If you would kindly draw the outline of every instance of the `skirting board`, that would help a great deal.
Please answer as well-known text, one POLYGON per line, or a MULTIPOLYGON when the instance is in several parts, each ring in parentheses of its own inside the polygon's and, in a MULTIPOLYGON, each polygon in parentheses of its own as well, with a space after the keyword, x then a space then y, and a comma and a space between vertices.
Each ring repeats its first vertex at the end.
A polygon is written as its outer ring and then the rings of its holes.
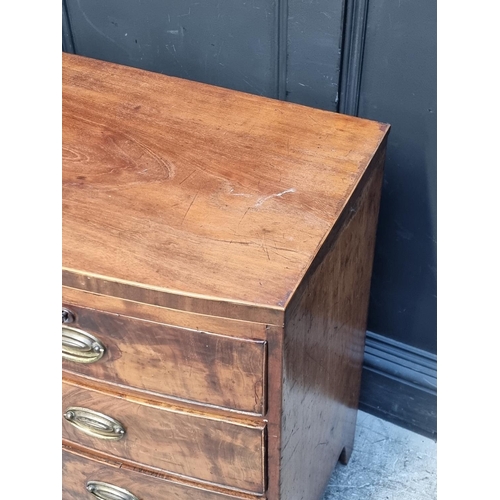
POLYGON ((371 332, 367 332, 359 408, 366 412, 435 440, 437 439, 437 356, 432 354, 371 332))

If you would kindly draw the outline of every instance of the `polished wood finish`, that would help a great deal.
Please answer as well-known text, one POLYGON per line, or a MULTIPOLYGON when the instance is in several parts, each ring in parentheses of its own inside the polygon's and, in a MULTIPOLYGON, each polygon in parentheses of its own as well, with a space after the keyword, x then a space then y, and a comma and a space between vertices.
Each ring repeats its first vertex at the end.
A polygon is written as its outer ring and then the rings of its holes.
POLYGON ((110 441, 87 435, 63 418, 63 440, 69 444, 73 444, 100 451, 118 460, 123 460, 141 467, 249 492, 262 494, 265 490, 264 438, 265 426, 225 420, 218 418, 149 405, 142 401, 131 401, 115 395, 105 394, 88 387, 76 386, 63 382, 62 414, 72 407, 83 407, 119 420, 126 430, 124 437, 118 441, 110 441))
POLYGON ((63 286, 62 291, 62 300, 69 308, 83 304, 86 308, 104 311, 133 318, 149 320, 155 322, 178 326, 194 330, 209 332, 216 332, 220 334, 238 338, 242 338, 266 340, 266 324, 235 320, 227 318, 200 314, 179 310, 160 307, 110 296, 97 294, 63 286))
MULTIPOLYGON (((96 468, 95 460, 125 477, 124 487, 136 492, 148 477, 144 500, 153 490, 155 499, 188 498, 210 500, 216 495, 275 500, 319 500, 337 459, 347 463, 353 446, 373 254, 387 136, 389 126, 66 54, 63 60, 63 304, 76 313, 75 325, 103 339, 108 351, 97 364, 83 366, 64 362, 65 405, 89 406, 122 422, 128 431, 123 441, 99 441, 64 423, 65 443, 85 459, 72 467, 79 479, 96 468)), ((69 471, 68 488, 75 487, 69 471)))
POLYGON ((282 435, 281 431, 282 419, 282 396, 283 374, 283 350, 284 328, 270 325, 267 330, 268 338, 268 351, 269 355, 268 364, 268 395, 269 401, 267 414, 265 420, 267 424, 267 459, 268 483, 267 495, 269 499, 280 499, 279 490, 282 435))
POLYGON ((63 250, 64 284, 100 293, 204 313, 209 307, 219 315, 275 324, 316 252, 336 221, 388 130, 387 125, 147 72, 131 68, 63 54, 63 250))
MULTIPOLYGON (((183 484, 156 474, 149 474, 144 471, 140 472, 126 465, 114 462, 108 462, 94 455, 90 455, 67 447, 63 447, 62 460, 62 500, 71 500, 96 499, 84 489, 87 481, 95 480, 109 483, 127 490, 136 495, 141 500, 247 500, 256 499, 257 497, 237 493, 231 494, 203 489, 195 484, 183 484)), ((265 496, 257 498, 261 499, 265 500, 265 496)))
POLYGON ((74 313, 75 323, 68 324, 93 335, 105 345, 107 351, 97 363, 85 364, 63 360, 63 369, 68 372, 82 375, 95 380, 105 380, 111 384, 139 389, 155 394, 256 414, 265 414, 265 402, 266 342, 259 340, 237 339, 215 334, 161 324, 67 304, 62 304, 74 313))
POLYGON ((321 498, 337 458, 346 463, 352 452, 364 349, 370 282, 382 177, 383 156, 379 156, 372 174, 360 197, 353 205, 337 239, 317 267, 304 280, 287 311, 285 327, 282 408, 280 487, 280 498, 301 500, 321 498), (314 460, 303 460, 312 456, 314 460))

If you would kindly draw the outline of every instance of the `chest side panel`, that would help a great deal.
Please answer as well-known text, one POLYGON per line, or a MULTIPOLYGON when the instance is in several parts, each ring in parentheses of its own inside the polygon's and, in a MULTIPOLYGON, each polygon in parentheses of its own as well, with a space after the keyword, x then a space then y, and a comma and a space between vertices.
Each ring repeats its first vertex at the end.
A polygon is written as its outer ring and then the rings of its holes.
POLYGON ((280 498, 284 500, 307 500, 311 498, 320 498, 338 458, 345 449, 345 458, 352 449, 363 357, 370 282, 382 177, 383 154, 380 154, 368 180, 357 200, 353 200, 346 213, 346 220, 335 240, 322 259, 307 277, 286 311, 283 372, 280 498))

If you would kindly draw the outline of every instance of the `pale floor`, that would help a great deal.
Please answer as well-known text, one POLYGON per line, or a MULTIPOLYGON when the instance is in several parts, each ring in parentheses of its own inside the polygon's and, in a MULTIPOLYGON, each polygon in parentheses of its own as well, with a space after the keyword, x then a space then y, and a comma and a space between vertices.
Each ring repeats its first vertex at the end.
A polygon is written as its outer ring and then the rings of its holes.
POLYGON ((359 412, 358 417, 354 450, 348 465, 344 466, 339 463, 333 472, 323 500, 436 500, 436 443, 432 440, 406 430, 363 412, 359 412))

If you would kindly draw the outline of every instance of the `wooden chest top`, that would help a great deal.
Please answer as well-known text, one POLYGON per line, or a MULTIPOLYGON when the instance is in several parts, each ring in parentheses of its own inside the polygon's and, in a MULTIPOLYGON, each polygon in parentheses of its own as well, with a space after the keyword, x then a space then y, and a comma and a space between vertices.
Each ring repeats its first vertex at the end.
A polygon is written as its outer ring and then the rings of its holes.
POLYGON ((387 125, 81 57, 63 54, 63 285, 159 305, 205 312, 204 303, 219 304, 214 314, 266 321, 273 319, 268 315, 239 313, 249 309, 281 312, 339 219, 348 202, 389 131, 387 125))

